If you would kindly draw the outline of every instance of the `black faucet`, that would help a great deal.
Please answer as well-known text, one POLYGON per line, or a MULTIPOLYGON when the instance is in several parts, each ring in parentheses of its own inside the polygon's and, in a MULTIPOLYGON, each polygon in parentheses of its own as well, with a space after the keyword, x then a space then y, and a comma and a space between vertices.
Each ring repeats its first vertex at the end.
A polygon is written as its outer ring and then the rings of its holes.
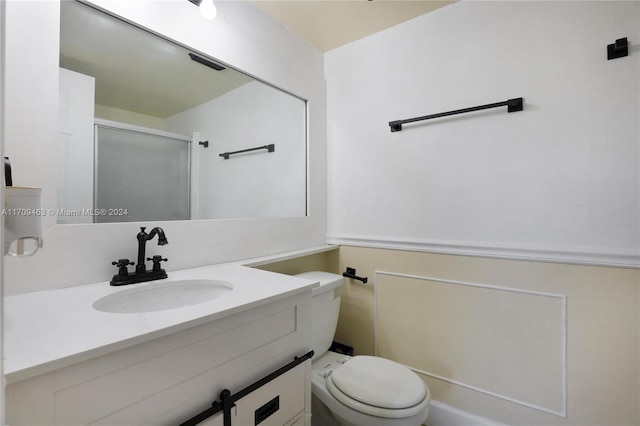
POLYGON ((148 235, 145 231, 146 227, 140 227, 141 231, 137 234, 138 246, 138 256, 136 268, 136 273, 142 273, 146 272, 145 257, 145 251, 146 241, 150 240, 154 238, 157 233, 158 237, 158 245, 162 246, 168 244, 168 242, 166 238, 163 230, 159 227, 154 227, 148 235))
POLYGON ((134 274, 129 274, 127 266, 134 264, 127 259, 120 259, 111 263, 119 268, 118 274, 114 275, 109 285, 115 286, 131 284, 167 278, 166 271, 160 267, 160 262, 168 260, 158 255, 146 259, 153 261, 153 266, 151 271, 147 271, 145 261, 146 242, 158 235, 158 245, 162 246, 169 243, 162 228, 158 227, 154 227, 149 234, 145 232, 146 227, 140 227, 141 231, 137 234, 138 246, 138 258, 134 274))

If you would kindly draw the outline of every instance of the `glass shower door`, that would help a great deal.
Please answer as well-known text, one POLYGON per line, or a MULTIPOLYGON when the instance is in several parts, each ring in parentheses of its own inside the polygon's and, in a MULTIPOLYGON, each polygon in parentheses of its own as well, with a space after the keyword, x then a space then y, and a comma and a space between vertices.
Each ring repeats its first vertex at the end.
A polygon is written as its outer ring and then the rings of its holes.
POLYGON ((144 131, 130 127, 116 127, 96 123, 95 178, 94 223, 146 221, 187 220, 190 216, 190 142, 188 138, 152 130, 144 131))

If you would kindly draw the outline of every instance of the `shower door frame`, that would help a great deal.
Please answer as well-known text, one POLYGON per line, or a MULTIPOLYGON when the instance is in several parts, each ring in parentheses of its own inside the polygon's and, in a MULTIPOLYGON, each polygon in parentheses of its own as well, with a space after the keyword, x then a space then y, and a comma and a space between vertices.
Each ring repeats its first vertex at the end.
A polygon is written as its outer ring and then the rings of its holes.
MULTIPOLYGON (((192 137, 151 128, 103 119, 94 119, 94 165, 93 188, 93 206, 95 211, 98 206, 98 129, 101 127, 137 133, 141 133, 150 136, 155 136, 173 139, 187 143, 187 204, 187 220, 191 220, 192 216, 192 182, 193 178, 192 173, 192 147, 193 141, 192 137)), ((96 215, 93 215, 93 223, 105 223, 103 222, 96 222, 96 215)), ((185 220, 183 219, 173 219, 176 220, 185 220)))

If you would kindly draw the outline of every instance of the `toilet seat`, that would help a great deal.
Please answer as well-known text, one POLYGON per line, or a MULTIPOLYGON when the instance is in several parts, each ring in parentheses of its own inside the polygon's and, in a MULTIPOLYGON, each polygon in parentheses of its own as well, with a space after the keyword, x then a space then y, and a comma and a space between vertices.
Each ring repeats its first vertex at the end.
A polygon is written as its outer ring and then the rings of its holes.
POLYGON ((430 400, 426 386, 418 376, 406 367, 402 365, 387 359, 369 356, 356 356, 346 362, 326 378, 326 386, 332 396, 345 405, 364 414, 386 418, 406 418, 418 414, 428 406, 430 400))

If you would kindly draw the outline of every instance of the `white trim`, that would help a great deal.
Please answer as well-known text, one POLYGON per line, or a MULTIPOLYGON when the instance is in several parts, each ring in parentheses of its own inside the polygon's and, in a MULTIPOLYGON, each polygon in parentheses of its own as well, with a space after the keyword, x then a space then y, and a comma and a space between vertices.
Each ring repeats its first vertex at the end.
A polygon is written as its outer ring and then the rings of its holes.
POLYGON ((422 370, 411 366, 407 366, 417 373, 424 375, 459 386, 536 410, 565 418, 567 418, 567 331, 568 327, 567 314, 567 296, 562 294, 533 291, 515 288, 451 280, 408 274, 389 272, 376 270, 374 280, 374 354, 378 356, 378 343, 377 339, 378 321, 377 308, 378 302, 377 298, 378 292, 378 276, 383 275, 449 284, 488 289, 501 291, 560 299, 562 304, 562 353, 561 357, 562 369, 562 409, 559 411, 494 392, 459 381, 422 370))
POLYGON ((330 235, 326 238, 328 244, 399 250, 404 250, 435 253, 517 260, 540 261, 545 262, 628 268, 640 269, 640 252, 618 252, 578 250, 569 248, 565 249, 531 247, 505 244, 495 245, 481 244, 470 242, 442 241, 401 238, 389 238, 370 236, 330 235))
POLYGON ((432 400, 430 404, 429 415, 425 423, 429 426, 505 426, 503 424, 469 413, 435 400, 432 400))

